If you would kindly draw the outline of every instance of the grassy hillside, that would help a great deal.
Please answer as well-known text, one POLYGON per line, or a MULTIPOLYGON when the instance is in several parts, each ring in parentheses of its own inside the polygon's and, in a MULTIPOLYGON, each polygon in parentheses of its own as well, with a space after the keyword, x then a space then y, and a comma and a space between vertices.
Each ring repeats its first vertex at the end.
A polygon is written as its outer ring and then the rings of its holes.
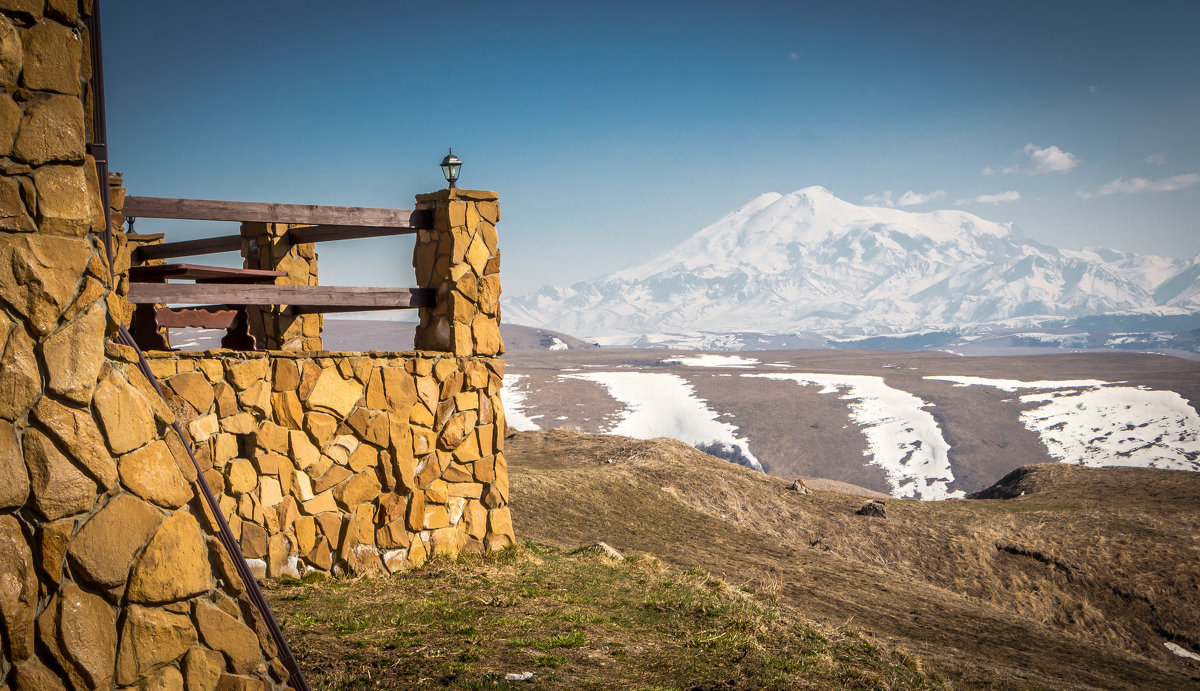
POLYGON ((798 686, 880 688, 949 687, 1180 688, 1200 686, 1200 664, 1172 654, 1163 643, 1200 650, 1200 475, 1175 471, 1032 466, 1005 478, 991 499, 930 503, 886 500, 886 518, 855 515, 866 498, 829 492, 792 490, 788 481, 744 470, 669 439, 647 441, 556 431, 517 434, 507 444, 517 533, 533 544, 497 557, 431 567, 379 581, 280 585, 269 592, 289 637, 317 687, 385 687, 422 681, 465 687, 504 685, 504 673, 532 670, 543 687, 782 688, 798 686), (604 541, 623 553, 652 555, 616 562, 576 548, 604 541))

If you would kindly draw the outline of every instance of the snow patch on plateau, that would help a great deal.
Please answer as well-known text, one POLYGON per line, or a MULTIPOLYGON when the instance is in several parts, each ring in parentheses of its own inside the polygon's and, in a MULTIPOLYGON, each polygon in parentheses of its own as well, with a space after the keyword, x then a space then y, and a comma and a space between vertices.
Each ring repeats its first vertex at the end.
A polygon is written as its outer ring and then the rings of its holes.
POLYGON ((709 367, 752 368, 759 363, 758 359, 727 355, 704 354, 696 356, 665 359, 660 362, 664 364, 680 364, 693 367, 709 367))
POLYGON ((738 426, 717 420, 721 415, 709 408, 706 401, 696 396, 694 388, 683 378, 675 374, 635 372, 595 372, 591 373, 559 375, 560 377, 594 382, 604 386, 610 395, 625 406, 619 421, 607 429, 606 433, 645 439, 668 437, 680 440, 706 452, 759 471, 763 470, 761 463, 750 451, 748 441, 740 436, 738 426))
POLYGON ((1045 390, 1054 390, 1072 388, 1091 388, 1113 383, 1124 383, 1090 379, 1086 380, 1050 380, 1028 381, 1009 379, 997 379, 969 376, 943 375, 923 377, 928 380, 946 381, 954 383, 956 387, 966 387, 976 385, 990 386, 1011 393, 1022 389, 1045 390))
POLYGON ((526 407, 527 397, 531 392, 520 388, 520 381, 526 379, 525 375, 506 373, 505 382, 500 394, 508 427, 515 431, 535 431, 541 429, 534 420, 544 417, 541 415, 527 416, 526 407))
POLYGON ((839 398, 849 401, 850 418, 860 425, 868 443, 866 454, 871 457, 870 463, 884 469, 894 497, 936 500, 964 497, 963 491, 947 489, 954 479, 948 456, 949 446, 932 414, 924 409, 933 405, 910 393, 890 387, 879 376, 801 373, 764 373, 741 375, 791 381, 803 386, 810 385, 821 386, 820 394, 846 392, 839 398))
POLYGON ((1095 380, 1023 381, 966 377, 932 376, 925 379, 953 381, 957 386, 986 385, 1010 392, 1030 388, 1039 392, 1019 396, 1022 404, 1042 404, 1021 413, 1021 422, 1029 429, 1039 434, 1050 455, 1062 462, 1092 467, 1125 466, 1200 471, 1200 416, 1178 392, 1115 385, 1124 383, 1095 380))
POLYGON ((1125 387, 1105 387, 1080 391, 1067 390, 1025 395, 1019 399, 1024 403, 1045 403, 1041 406, 1021 413, 1021 419, 1026 427, 1039 433, 1050 454, 1061 461, 1090 467, 1125 466, 1200 471, 1200 417, 1177 392, 1125 387))

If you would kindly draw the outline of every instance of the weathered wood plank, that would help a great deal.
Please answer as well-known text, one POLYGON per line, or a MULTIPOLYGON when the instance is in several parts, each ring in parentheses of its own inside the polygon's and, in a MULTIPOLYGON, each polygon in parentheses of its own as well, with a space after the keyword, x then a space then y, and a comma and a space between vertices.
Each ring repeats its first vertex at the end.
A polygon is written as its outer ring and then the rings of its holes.
POLYGON ((431 295, 427 302, 420 296, 414 296, 413 302, 408 307, 400 308, 389 306, 375 306, 353 305, 336 306, 314 305, 288 305, 294 314, 305 314, 320 313, 324 314, 377 311, 393 309, 415 309, 421 307, 433 307, 435 303, 431 295))
POLYGON ((239 309, 234 309, 223 306, 208 306, 193 308, 175 308, 163 307, 156 310, 157 321, 159 326, 174 327, 185 327, 219 329, 227 329, 233 324, 239 313, 239 309))
POLYGON ((135 261, 142 261, 208 254, 230 251, 241 251, 242 239, 240 235, 227 235, 216 237, 140 246, 135 249, 134 254, 135 261))
POLYGON ((288 231, 292 244, 310 243, 341 240, 404 235, 416 233, 418 229, 414 227, 383 227, 355 225, 334 225, 330 224, 293 228, 288 231))
MULTIPOLYGON (((143 218, 158 218, 269 223, 349 225, 380 227, 399 227, 412 226, 414 211, 407 209, 395 209, 210 200, 145 197, 126 197, 123 213, 126 217, 143 218)), ((429 213, 420 213, 415 220, 428 222, 429 213)))
POLYGON ((222 267, 181 263, 179 264, 146 265, 132 266, 129 271, 130 280, 136 282, 159 282, 170 279, 189 279, 203 281, 219 280, 223 281, 272 283, 276 277, 287 276, 286 272, 278 271, 222 267))
POLYGON ((335 307, 363 309, 399 309, 434 305, 434 293, 433 289, 324 286, 290 286, 223 283, 184 284, 149 283, 130 283, 128 299, 136 304, 204 304, 245 305, 289 305, 303 308, 308 311, 323 311, 309 308, 335 307))

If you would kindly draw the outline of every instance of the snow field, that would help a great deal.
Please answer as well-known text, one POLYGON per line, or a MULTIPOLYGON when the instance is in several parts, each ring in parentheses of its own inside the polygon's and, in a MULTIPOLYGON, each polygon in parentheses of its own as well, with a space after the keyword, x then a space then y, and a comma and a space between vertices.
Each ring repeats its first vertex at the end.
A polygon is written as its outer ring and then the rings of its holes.
POLYGON ((1102 386, 1112 383, 1124 383, 1090 379, 1086 380, 1051 380, 1025 381, 1010 379, 997 379, 969 376, 940 375, 923 377, 927 380, 934 380, 952 382, 957 387, 966 387, 976 385, 990 386, 1010 393, 1023 389, 1046 390, 1052 390, 1072 388, 1088 388, 1102 386))
POLYGON ((948 486, 954 479, 948 456, 949 447, 935 419, 925 408, 932 405, 912 394, 886 385, 880 376, 797 373, 764 373, 741 375, 796 382, 800 386, 813 385, 821 386, 820 394, 846 392, 839 398, 849 401, 850 418, 860 425, 868 443, 869 463, 881 467, 885 472, 894 497, 927 500, 940 500, 965 496, 961 490, 949 491, 948 486))
POLYGON ((697 397, 694 388, 683 378, 675 374, 636 372, 595 372, 579 374, 564 374, 559 377, 595 382, 603 386, 611 396, 625 406, 619 422, 607 429, 607 433, 642 439, 670 437, 759 471, 763 470, 762 465, 749 449, 748 441, 739 436, 737 426, 716 419, 721 415, 709 408, 706 401, 697 397))
POLYGON ((1113 385, 1123 383, 1094 380, 1073 380, 1028 382, 970 377, 930 376, 925 379, 952 381, 958 386, 985 385, 1011 392, 1023 389, 1038 390, 1018 397, 1021 403, 1041 405, 1021 413, 1021 420, 1027 429, 1038 433, 1051 456, 1063 462, 1093 467, 1124 466, 1200 471, 1200 415, 1177 392, 1113 385))
POLYGON ((759 364, 758 359, 729 355, 702 354, 697 356, 681 357, 661 360, 662 364, 681 364, 686 366, 715 368, 719 367, 742 368, 752 368, 759 364))
POLYGON ((540 415, 527 416, 525 405, 530 391, 518 388, 525 375, 507 373, 504 378, 504 384, 500 394, 508 427, 514 431, 535 431, 540 429, 535 420, 544 417, 540 415))

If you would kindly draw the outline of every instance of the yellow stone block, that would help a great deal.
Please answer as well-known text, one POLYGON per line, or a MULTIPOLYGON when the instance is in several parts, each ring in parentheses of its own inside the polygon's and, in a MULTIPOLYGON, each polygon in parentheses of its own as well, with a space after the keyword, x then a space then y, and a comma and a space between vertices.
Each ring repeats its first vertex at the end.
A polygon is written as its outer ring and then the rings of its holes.
POLYGON ((482 484, 475 482, 453 482, 448 484, 448 493, 451 498, 455 497, 473 499, 479 499, 482 494, 482 484))
POLYGON ((460 550, 460 532, 454 528, 446 527, 434 531, 430 540, 431 551, 433 556, 451 558, 457 555, 460 550))
POLYGON ((447 357, 443 357, 438 359, 433 371, 438 382, 443 382, 450 376, 459 370, 458 362, 453 358, 447 357))
POLYGON ((330 489, 315 496, 302 504, 304 512, 311 516, 326 512, 338 511, 337 503, 334 495, 334 491, 330 489))
POLYGON ((373 410, 384 410, 387 405, 383 377, 382 372, 380 368, 374 368, 368 379, 366 390, 366 406, 373 410))
POLYGON ((272 408, 271 398, 272 394, 269 383, 264 379, 256 382, 238 396, 239 403, 251 412, 257 413, 260 417, 265 418, 270 416, 272 408))
POLYGON ((467 203, 463 202, 451 202, 447 208, 447 219, 451 228, 465 227, 466 223, 467 203))
POLYGON ((420 377, 426 377, 432 373, 433 365, 433 360, 428 357, 419 357, 414 362, 414 374, 420 377))
POLYGON ((447 510, 444 505, 434 504, 426 504, 423 519, 423 528, 427 530, 435 530, 449 526, 449 518, 447 510))
POLYGON ((487 264, 492 255, 492 251, 488 246, 482 234, 478 234, 471 242, 464 255, 464 259, 478 276, 484 276, 487 264))
POLYGON ((423 529, 425 511, 424 491, 414 489, 411 494, 406 512, 406 522, 410 530, 418 531, 423 529))
POLYGON ((315 519, 311 516, 299 516, 293 525, 293 529, 297 539, 297 549, 299 554, 306 554, 310 552, 315 545, 316 535, 316 524, 315 519))
POLYGON ((498 202, 494 201, 481 201, 477 203, 476 207, 481 217, 492 224, 498 223, 500 219, 500 211, 498 202))
POLYGON ((489 252, 489 257, 496 254, 498 250, 498 234, 494 225, 488 223, 484 223, 479 225, 478 234, 483 240, 489 252))
POLYGON ((478 429, 474 429, 464 439, 461 444, 456 447, 453 452, 454 459, 461 463, 470 463, 481 459, 478 429))
POLYGON ((374 447, 367 444, 362 444, 351 455, 348 463, 351 470, 356 473, 360 472, 369 467, 373 467, 379 464, 379 451, 374 447))
POLYGON ((479 405, 479 397, 477 392, 469 391, 459 393, 454 396, 456 408, 461 411, 478 409, 479 405))
POLYGON ((448 499, 448 485, 444 480, 438 479, 429 483, 425 490, 425 496, 427 504, 431 503, 436 504, 445 504, 448 499))
POLYGON ((442 474, 442 480, 451 483, 468 483, 473 482, 473 475, 470 467, 453 460, 442 474))
MULTIPOLYGON (((453 354, 461 356, 467 356, 474 355, 476 351, 472 334, 472 330, 470 326, 457 323, 453 325, 453 354)), ((477 315, 476 320, 484 316, 486 315, 477 315)))

